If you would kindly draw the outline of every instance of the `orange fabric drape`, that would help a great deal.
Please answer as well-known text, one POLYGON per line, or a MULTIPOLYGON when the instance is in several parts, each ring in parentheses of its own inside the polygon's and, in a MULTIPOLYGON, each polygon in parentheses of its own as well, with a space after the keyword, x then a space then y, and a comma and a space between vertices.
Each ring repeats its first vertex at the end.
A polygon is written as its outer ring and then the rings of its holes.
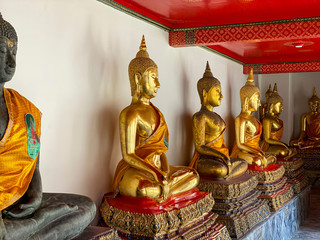
MULTIPOLYGON (((259 142, 262 131, 262 124, 256 118, 257 124, 258 122, 258 127, 256 132, 254 136, 249 136, 247 135, 245 136, 246 142, 242 144, 255 149, 260 149, 259 142)), ((232 152, 230 156, 232 158, 238 158, 238 154, 240 150, 235 142, 233 147, 232 152)))
POLYGON ((307 128, 307 134, 308 138, 311 138, 320 139, 320 116, 318 115, 315 116, 311 115, 310 119, 310 123, 307 128))
MULTIPOLYGON (((282 141, 281 140, 283 133, 284 128, 283 127, 283 121, 279 118, 276 117, 278 121, 281 126, 277 131, 271 131, 270 136, 270 138, 278 141, 282 141)), ((269 148, 269 145, 264 139, 262 141, 261 148, 264 152, 265 151, 269 148)))
MULTIPOLYGON (((151 160, 154 155, 160 155, 168 150, 167 143, 168 145, 168 137, 169 137, 166 123, 164 118, 161 112, 154 105, 150 103, 150 105, 159 113, 160 122, 158 126, 153 133, 147 139, 137 146, 136 145, 135 154, 146 161, 146 163, 153 167, 151 160)), ((114 178, 113 185, 113 193, 117 193, 118 186, 123 176, 126 171, 130 166, 126 161, 122 159, 117 166, 114 178)))
POLYGON ((41 116, 40 111, 29 101, 14 90, 4 88, 4 94, 9 116, 9 122, 4 136, 0 142, 0 211, 11 205, 21 197, 27 190, 35 169, 38 153, 35 158, 36 159, 31 158, 28 153, 28 146, 27 127, 25 119, 25 115, 28 113, 34 117, 36 129, 36 133, 40 138, 41 116))
MULTIPOLYGON (((217 138, 213 141, 205 145, 217 151, 218 151, 222 153, 228 157, 229 157, 229 151, 225 144, 225 143, 224 139, 223 134, 225 130, 225 127, 223 130, 217 138)), ((193 157, 189 165, 191 167, 196 169, 197 168, 197 164, 200 157, 200 156, 199 152, 195 149, 193 157)))

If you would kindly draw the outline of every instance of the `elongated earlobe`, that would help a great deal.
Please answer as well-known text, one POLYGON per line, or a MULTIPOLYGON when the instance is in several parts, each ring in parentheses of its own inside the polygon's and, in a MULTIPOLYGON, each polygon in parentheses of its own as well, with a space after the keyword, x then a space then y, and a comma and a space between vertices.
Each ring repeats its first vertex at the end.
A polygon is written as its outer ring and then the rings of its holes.
POLYGON ((140 73, 136 73, 134 76, 136 88, 136 96, 140 96, 141 92, 141 82, 140 84, 141 80, 141 75, 140 73))

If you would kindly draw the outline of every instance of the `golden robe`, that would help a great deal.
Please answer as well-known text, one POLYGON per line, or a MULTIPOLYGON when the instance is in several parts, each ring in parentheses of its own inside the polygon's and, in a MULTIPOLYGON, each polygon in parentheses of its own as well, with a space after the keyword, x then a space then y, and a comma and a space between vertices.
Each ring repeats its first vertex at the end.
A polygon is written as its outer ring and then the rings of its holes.
POLYGON ((32 179, 33 175, 35 169, 40 147, 39 136, 40 138, 41 116, 40 111, 29 101, 14 90, 4 88, 4 95, 9 116, 9 120, 6 131, 0 142, 0 211, 11 205, 25 194, 32 179))
MULTIPOLYGON (((219 136, 214 140, 205 145, 220 152, 229 157, 229 151, 225 144, 223 134, 226 128, 224 128, 221 132, 219 136)), ((200 157, 201 156, 197 150, 195 149, 193 157, 189 165, 191 167, 195 169, 197 169, 197 164, 200 157)), ((216 157, 212 157, 213 159, 216 157)))
MULTIPOLYGON (((273 132, 271 128, 270 138, 274 140, 281 141, 281 140, 283 133, 284 128, 283 127, 283 121, 279 118, 276 117, 276 118, 281 126, 278 130, 274 131, 273 132)), ((269 144, 263 139, 265 138, 263 138, 261 146, 261 148, 263 151, 267 151, 268 147, 269 149, 269 144)))
MULTIPOLYGON (((262 131, 262 125, 258 119, 256 119, 258 126, 257 130, 253 136, 246 132, 245 135, 245 143, 242 143, 247 146, 255 149, 260 150, 259 142, 262 131)), ((232 152, 230 156, 232 158, 238 158, 238 154, 240 150, 235 142, 233 147, 232 152)))
MULTIPOLYGON (((150 168, 157 168, 157 166, 153 163, 152 159, 154 155, 160 155, 168 150, 168 131, 166 123, 164 117, 160 111, 160 110, 150 103, 151 105, 156 111, 159 114, 160 122, 158 126, 151 135, 138 145, 135 150, 135 154, 141 158, 144 159, 146 164, 150 166, 150 168)), ((113 185, 113 192, 116 193, 118 192, 118 187, 121 180, 127 169, 131 167, 126 161, 122 159, 117 166, 114 178, 113 185)))

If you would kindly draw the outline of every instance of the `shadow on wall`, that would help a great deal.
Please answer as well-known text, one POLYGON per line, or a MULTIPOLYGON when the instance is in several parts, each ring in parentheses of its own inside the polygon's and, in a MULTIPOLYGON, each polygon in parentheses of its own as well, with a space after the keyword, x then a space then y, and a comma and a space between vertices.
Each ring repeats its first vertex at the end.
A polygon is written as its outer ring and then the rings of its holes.
POLYGON ((231 151, 235 140, 235 119, 232 114, 232 107, 231 109, 233 98, 236 96, 233 96, 232 92, 236 90, 232 89, 232 77, 228 70, 228 72, 226 82, 227 82, 227 86, 226 91, 228 91, 224 94, 223 95, 225 99, 224 99, 226 102, 227 109, 227 116, 224 120, 226 123, 226 132, 225 141, 231 155, 231 151))
POLYGON ((121 157, 118 120, 121 109, 118 105, 121 98, 121 80, 119 74, 121 70, 119 65, 117 55, 121 50, 118 41, 112 38, 112 35, 102 35, 97 31, 93 33, 93 27, 88 29, 87 39, 83 45, 91 46, 87 57, 88 71, 89 91, 94 91, 93 98, 91 102, 92 106, 95 110, 92 119, 88 134, 87 144, 89 149, 87 152, 87 158, 94 166, 90 174, 91 176, 87 185, 87 191, 91 191, 91 196, 95 196, 95 202, 99 205, 104 194, 112 190, 112 186, 115 169, 121 157), (90 149, 96 149, 92 153, 90 149), (96 36, 94 39, 92 36, 96 36))
POLYGON ((183 106, 182 113, 180 117, 180 124, 178 123, 181 129, 181 140, 180 138, 182 150, 181 153, 181 164, 185 166, 188 166, 190 161, 191 161, 192 156, 194 147, 193 143, 192 124, 192 117, 193 113, 191 113, 189 109, 188 110, 190 96, 189 95, 189 83, 185 68, 182 65, 182 69, 181 88, 179 88, 183 91, 181 93, 183 106))
POLYGON ((295 90, 293 94, 293 106, 294 112, 293 117, 294 115, 293 124, 293 128, 294 126, 293 133, 290 139, 295 139, 299 137, 300 133, 301 125, 301 115, 305 113, 310 112, 310 107, 309 109, 308 101, 311 97, 313 93, 313 87, 310 87, 309 85, 302 81, 298 81, 299 85, 295 88, 295 90))

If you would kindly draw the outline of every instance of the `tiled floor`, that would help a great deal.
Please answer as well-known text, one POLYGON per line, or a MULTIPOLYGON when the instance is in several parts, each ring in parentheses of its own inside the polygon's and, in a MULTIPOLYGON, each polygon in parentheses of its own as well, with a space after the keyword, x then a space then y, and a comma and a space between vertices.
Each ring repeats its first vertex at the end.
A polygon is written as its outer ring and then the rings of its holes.
POLYGON ((320 240, 320 180, 318 180, 313 186, 311 190, 310 198, 310 202, 309 213, 307 218, 300 227, 298 231, 292 236, 291 240, 320 240))

